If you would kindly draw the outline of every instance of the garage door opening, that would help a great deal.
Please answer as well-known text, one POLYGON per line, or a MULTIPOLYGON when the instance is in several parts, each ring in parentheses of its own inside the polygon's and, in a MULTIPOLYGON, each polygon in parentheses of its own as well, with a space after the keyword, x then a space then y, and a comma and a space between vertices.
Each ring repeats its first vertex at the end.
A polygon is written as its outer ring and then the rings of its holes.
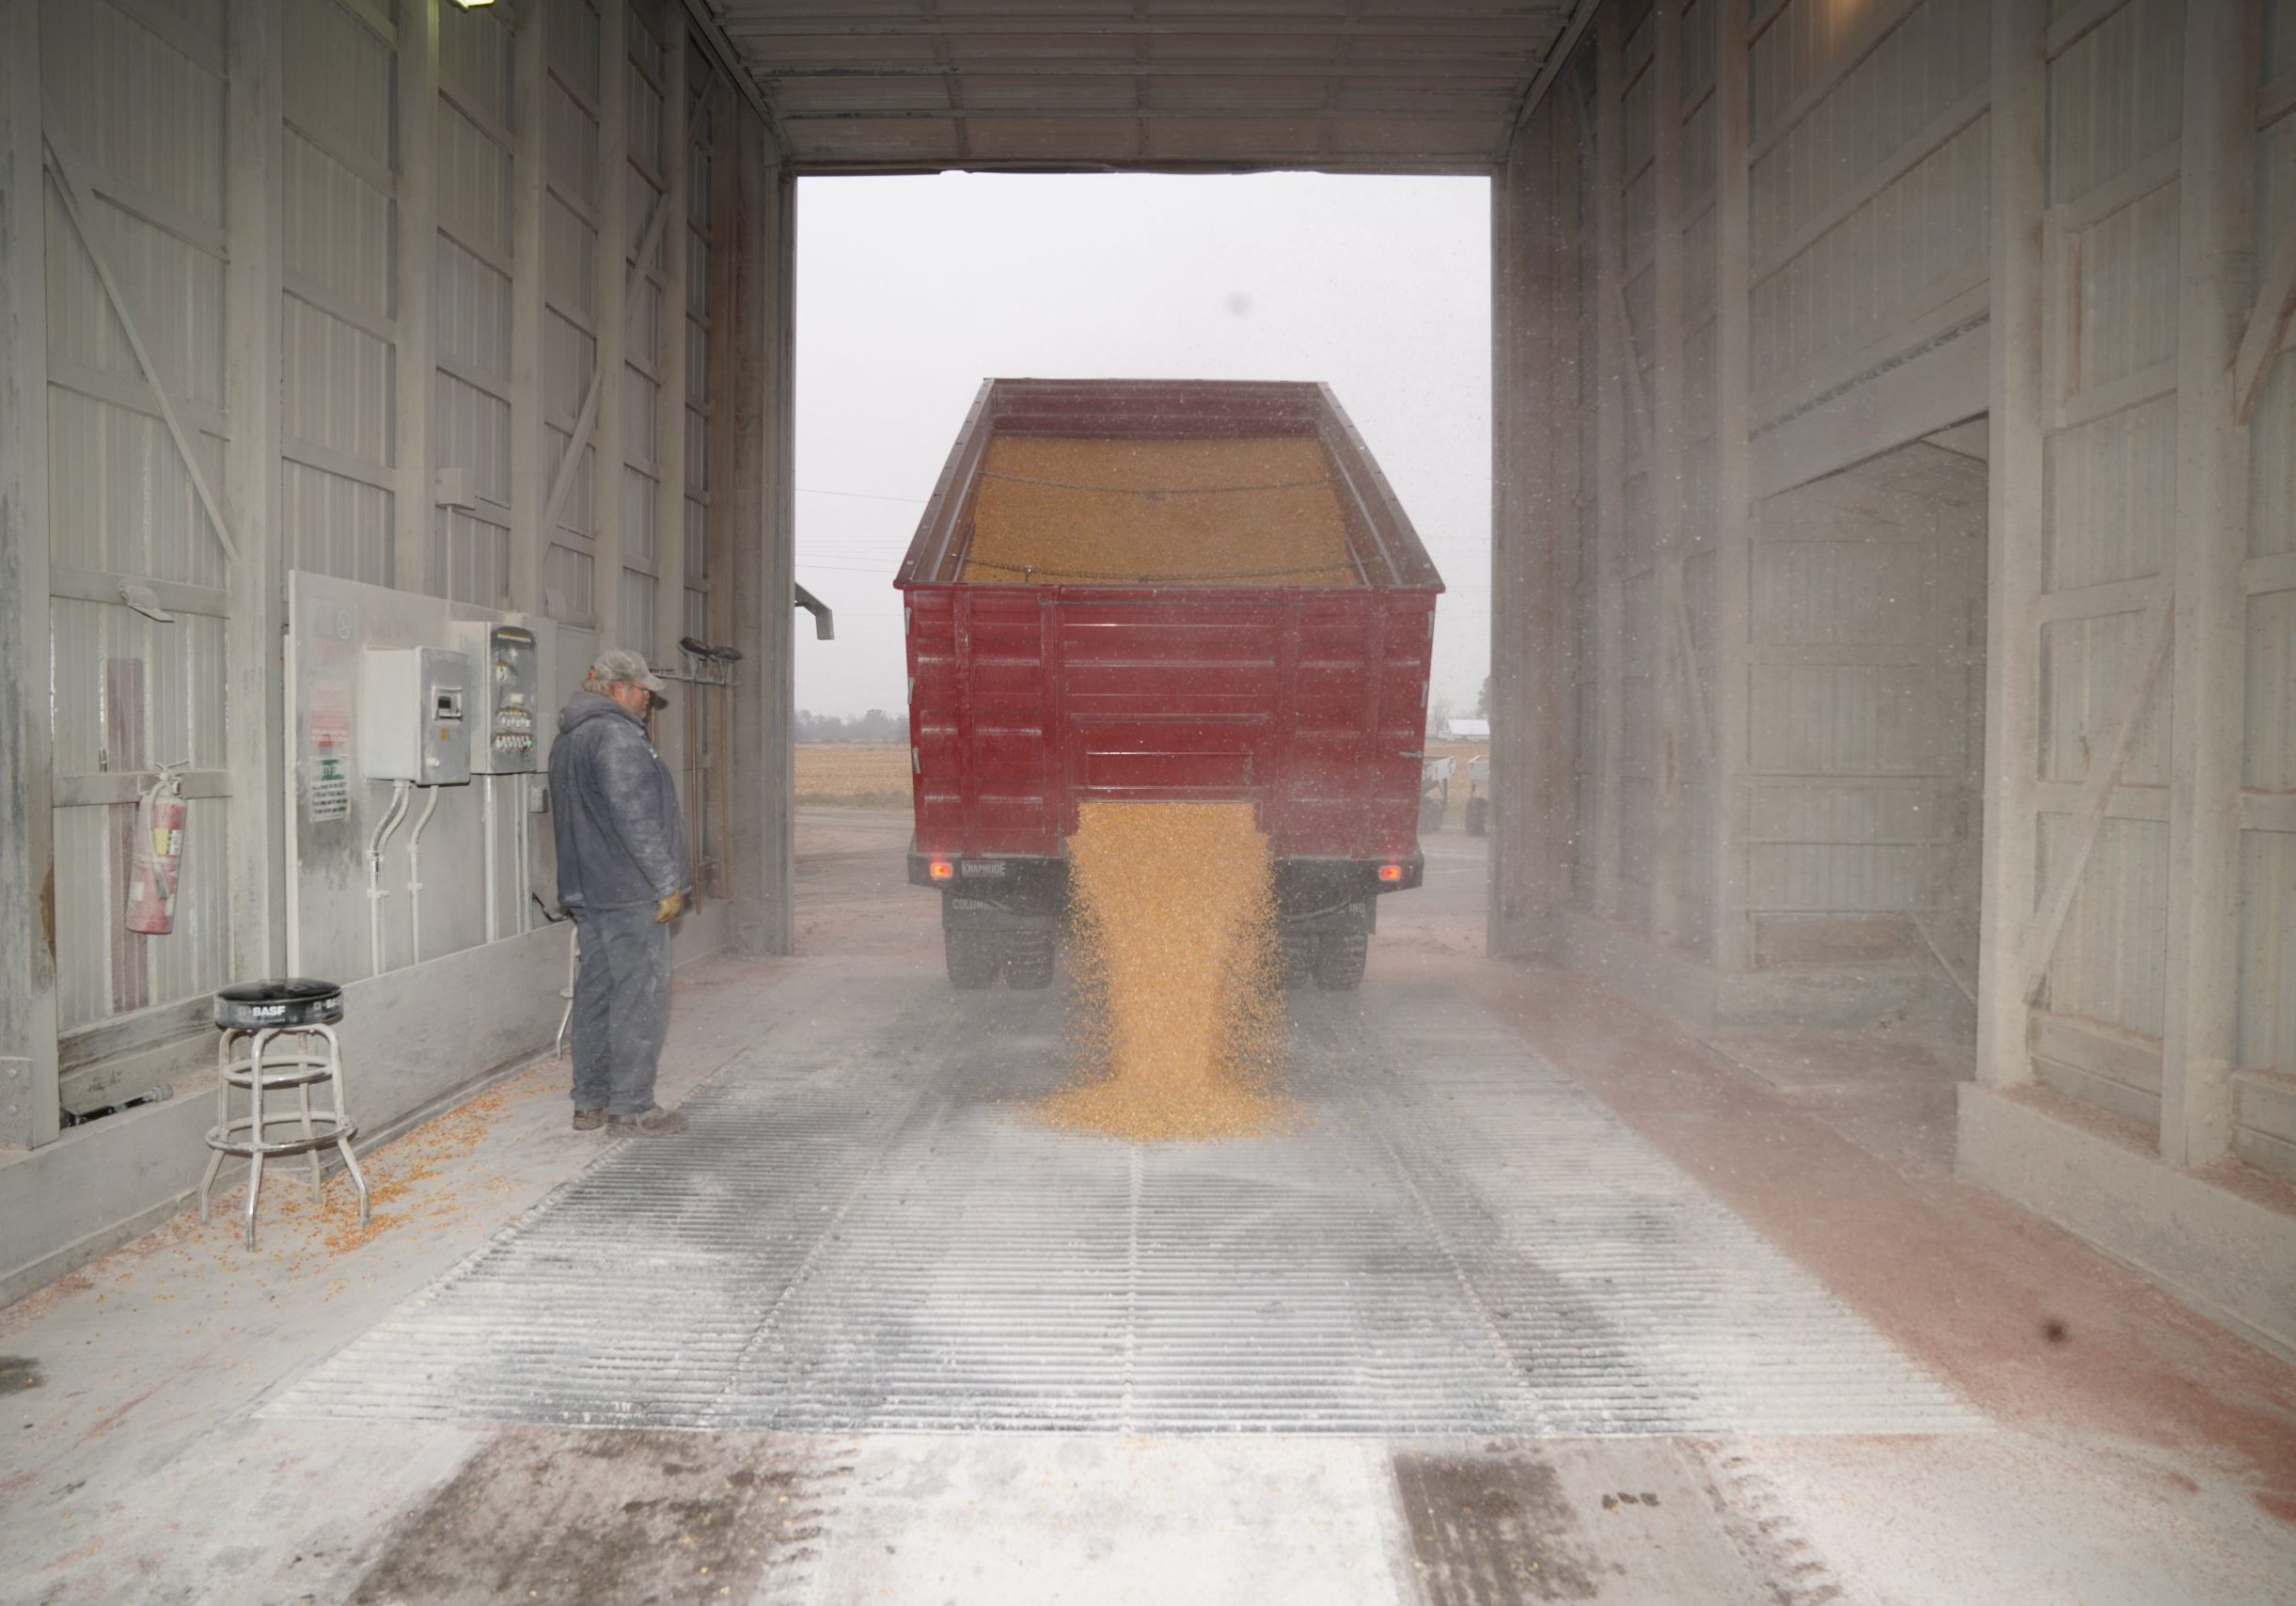
POLYGON ((1723 978, 1714 1045, 1731 1059, 1782 1088, 1843 1095, 1893 1086, 1922 1106, 1916 1141, 1939 1163, 1949 1160, 1953 1082, 1973 1074, 1982 831, 1987 483, 1985 419, 1974 419, 1757 503, 1751 548, 1744 826, 1729 872, 1744 891, 1735 949, 1746 956, 1742 975, 1723 978))
POLYGON ((938 949, 938 900, 903 885, 911 812, 903 606, 891 581, 968 409, 985 378, 1322 381, 1334 390, 1428 546, 1447 586, 1438 612, 1430 716, 1475 713, 1487 671, 1490 503, 1490 183, 1484 178, 1279 173, 1235 176, 948 174, 913 178, 806 178, 798 185, 795 533, 797 582, 836 609, 835 639, 799 631, 796 658, 797 946, 809 953, 938 949))

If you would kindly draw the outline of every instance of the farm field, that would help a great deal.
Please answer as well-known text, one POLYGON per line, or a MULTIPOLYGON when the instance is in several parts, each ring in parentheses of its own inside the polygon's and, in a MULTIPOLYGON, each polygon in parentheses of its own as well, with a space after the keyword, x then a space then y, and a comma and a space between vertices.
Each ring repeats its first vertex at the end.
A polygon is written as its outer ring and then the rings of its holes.
POLYGON ((794 789, 797 801, 810 805, 881 808, 908 806, 912 798, 909 749, 902 744, 827 743, 796 745, 794 751, 794 789))

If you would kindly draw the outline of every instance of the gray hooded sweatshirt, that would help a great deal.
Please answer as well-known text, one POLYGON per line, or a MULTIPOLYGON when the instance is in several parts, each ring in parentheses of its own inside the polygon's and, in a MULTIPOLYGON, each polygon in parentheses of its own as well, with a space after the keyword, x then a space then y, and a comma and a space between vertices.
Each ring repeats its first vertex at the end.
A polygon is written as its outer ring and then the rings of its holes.
POLYGON ((550 753, 549 772, 560 903, 569 909, 607 910, 654 902, 690 886, 684 827, 671 775, 652 746, 638 718, 602 695, 585 690, 576 693, 558 716, 559 735, 550 753))

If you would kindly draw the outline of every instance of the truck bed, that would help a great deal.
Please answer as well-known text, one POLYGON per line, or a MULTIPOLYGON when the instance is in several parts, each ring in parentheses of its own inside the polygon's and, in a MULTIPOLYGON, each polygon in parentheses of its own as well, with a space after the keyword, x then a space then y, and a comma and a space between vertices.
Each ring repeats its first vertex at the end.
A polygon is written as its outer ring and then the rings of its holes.
POLYGON ((1057 858, 1084 800, 1250 800, 1279 858, 1370 860, 1412 853, 1434 610, 1440 581, 1409 524, 1327 386, 1223 382, 997 381, 985 385, 957 441, 896 583, 905 594, 918 848, 958 858, 1057 858))

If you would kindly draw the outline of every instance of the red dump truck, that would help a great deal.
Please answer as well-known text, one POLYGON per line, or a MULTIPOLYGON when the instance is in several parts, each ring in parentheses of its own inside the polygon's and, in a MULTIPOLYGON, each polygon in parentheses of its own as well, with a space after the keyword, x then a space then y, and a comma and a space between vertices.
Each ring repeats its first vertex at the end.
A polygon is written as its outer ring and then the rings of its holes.
POLYGON ((961 430, 894 584, 904 593, 915 822, 909 880, 941 893, 948 975, 960 989, 1050 983, 1067 892, 1063 844, 1092 801, 1250 801, 1271 843, 1287 975, 1342 990, 1360 984, 1378 895, 1419 886, 1423 869, 1416 837, 1431 640, 1440 579, 1404 512, 1328 386, 1308 383, 993 380, 984 384, 961 430))

